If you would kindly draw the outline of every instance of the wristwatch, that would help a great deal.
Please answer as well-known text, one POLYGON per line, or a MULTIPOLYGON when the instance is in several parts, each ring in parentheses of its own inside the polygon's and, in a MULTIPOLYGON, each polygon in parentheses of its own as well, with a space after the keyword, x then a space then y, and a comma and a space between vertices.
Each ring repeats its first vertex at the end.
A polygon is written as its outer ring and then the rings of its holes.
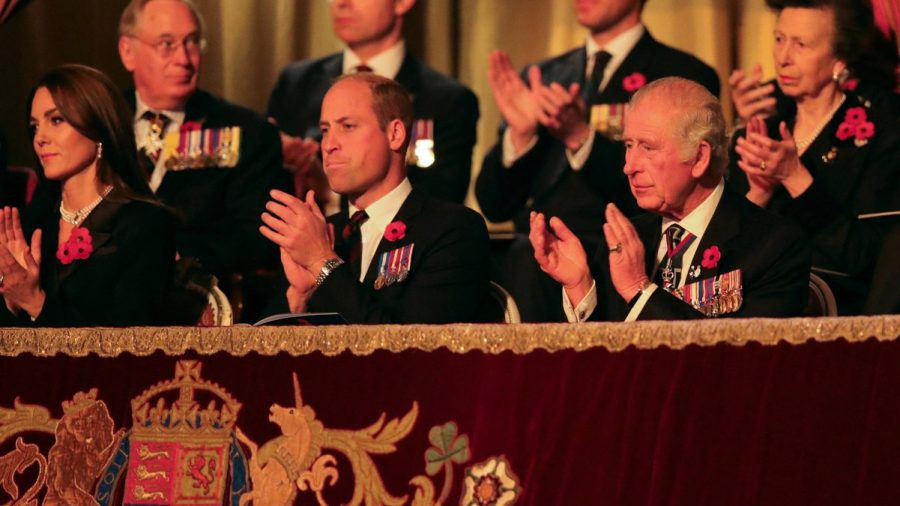
POLYGON ((338 258, 331 258, 333 259, 326 260, 322 268, 316 277, 315 284, 317 287, 322 285, 327 278, 336 268, 345 263, 342 259, 338 258))

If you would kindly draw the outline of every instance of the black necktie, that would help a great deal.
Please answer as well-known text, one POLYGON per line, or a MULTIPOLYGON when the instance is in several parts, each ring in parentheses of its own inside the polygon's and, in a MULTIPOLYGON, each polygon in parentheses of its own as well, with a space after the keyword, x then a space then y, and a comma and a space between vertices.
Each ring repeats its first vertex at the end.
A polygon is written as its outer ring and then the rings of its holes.
POLYGON ((149 179, 161 154, 163 147, 163 134, 171 119, 164 114, 147 110, 141 117, 149 123, 146 138, 143 143, 143 147, 139 151, 139 157, 146 171, 146 175, 149 179))
POLYGON ((355 73, 372 73, 373 69, 369 66, 364 63, 362 63, 354 67, 355 73))
POLYGON ((612 57, 611 54, 605 51, 599 51, 594 56, 593 66, 590 78, 586 84, 587 88, 586 101, 588 118, 589 120, 591 106, 597 104, 599 101, 600 92, 599 88, 602 83, 605 69, 612 57))
POLYGON ((368 218, 367 213, 363 210, 357 210, 350 218, 350 219, 341 232, 342 246, 341 251, 337 253, 346 261, 352 264, 360 262, 361 254, 361 226, 368 218))
POLYGON ((684 254, 695 237, 692 233, 685 235, 686 230, 678 224, 672 224, 666 230, 664 236, 666 243, 666 253, 663 258, 658 267, 653 281, 668 291, 674 290, 679 284, 684 254))

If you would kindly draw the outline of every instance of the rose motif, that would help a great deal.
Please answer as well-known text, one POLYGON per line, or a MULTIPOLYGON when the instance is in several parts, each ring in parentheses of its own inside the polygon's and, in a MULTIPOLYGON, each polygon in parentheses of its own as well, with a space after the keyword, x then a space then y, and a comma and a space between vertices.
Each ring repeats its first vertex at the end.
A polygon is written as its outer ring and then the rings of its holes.
POLYGON ((394 242, 401 239, 405 237, 406 230, 406 226, 404 222, 398 220, 391 223, 386 227, 384 234, 384 238, 390 242, 394 242))
POLYGON ((643 86, 647 83, 647 79, 641 72, 635 72, 623 78, 622 85, 625 91, 629 92, 633 92, 637 90, 643 86))
POLYGON ((92 237, 89 232, 85 227, 75 227, 72 231, 68 239, 65 243, 60 244, 56 253, 56 257, 62 264, 67 265, 76 260, 84 260, 90 257, 91 253, 93 252, 92 237))
POLYGON ((717 267, 718 263, 721 258, 721 253, 718 247, 714 245, 706 249, 703 253, 703 257, 701 262, 701 266, 706 269, 713 269, 717 267))
POLYGON ((510 469, 510 465, 504 456, 490 458, 483 462, 467 468, 463 485, 463 492, 460 502, 460 506, 505 506, 514 504, 521 491, 518 485, 518 479, 510 469))

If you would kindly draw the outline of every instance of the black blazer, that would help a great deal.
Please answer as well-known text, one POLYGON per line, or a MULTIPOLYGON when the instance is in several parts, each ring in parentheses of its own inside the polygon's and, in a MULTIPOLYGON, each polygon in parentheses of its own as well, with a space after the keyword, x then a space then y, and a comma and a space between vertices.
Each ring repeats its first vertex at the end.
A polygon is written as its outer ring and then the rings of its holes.
MULTIPOLYGON (((181 256, 198 258, 206 271, 222 276, 237 271, 250 270, 275 263, 276 248, 259 234, 260 217, 271 189, 282 171, 282 160, 278 130, 253 111, 226 101, 202 90, 197 90, 185 106, 185 122, 199 122, 203 128, 241 127, 240 153, 237 165, 232 168, 207 167, 177 171, 167 171, 157 192, 157 197, 176 212, 178 220, 176 231, 176 247, 181 256)), ((125 94, 131 105, 135 106, 135 95, 133 90, 125 94)))
MULTIPOLYGON (((813 248, 813 267, 834 290, 841 315, 859 313, 871 282, 874 266, 880 252, 885 231, 900 221, 900 123, 895 108, 885 102, 881 107, 864 107, 868 99, 847 93, 845 102, 800 159, 814 178, 813 184, 797 198, 792 198, 783 187, 779 187, 766 207, 772 212, 797 222, 807 234, 813 248), (853 139, 841 140, 835 135, 849 108, 862 107, 875 127, 874 135, 862 146, 857 146, 853 139)), ((739 193, 745 194, 749 187, 746 176, 737 165, 738 158, 732 144, 729 184, 739 193)), ((796 118, 796 107, 791 107, 766 121, 770 137, 780 138, 778 123, 785 120, 791 129, 796 118)), ((734 140, 745 135, 745 129, 735 132, 734 140)))
MULTIPOLYGON (((415 119, 430 119, 434 121, 435 163, 426 169, 413 165, 407 165, 407 173, 414 186, 432 196, 448 201, 462 203, 466 196, 470 179, 472 152, 476 139, 476 126, 479 115, 478 100, 472 91, 460 83, 439 73, 411 55, 407 54, 395 79, 412 95, 415 119)), ((341 52, 323 58, 299 61, 287 66, 282 72, 270 96, 267 115, 275 118, 280 128, 290 135, 321 139, 319 124, 322 100, 334 80, 342 74, 343 56, 341 52)))
MULTIPOLYGON (((801 315, 806 305, 808 294, 810 255, 809 247, 800 230, 795 226, 785 223, 776 216, 760 209, 741 196, 726 190, 700 242, 691 266, 700 267, 700 275, 686 282, 690 283, 741 269, 743 305, 737 311, 723 315, 727 317, 788 317, 801 315), (715 269, 706 269, 701 266, 703 251, 717 245, 722 255, 715 269)), ((626 303, 616 291, 609 275, 609 249, 604 240, 591 267, 597 286, 598 304, 590 320, 624 321, 629 311, 626 303)), ((655 290, 638 316, 639 320, 671 320, 704 318, 703 314, 660 287, 655 290)), ((656 266, 656 256, 661 235, 662 217, 648 212, 632 220, 645 248, 645 264, 649 276, 656 266)))
MULTIPOLYGON (((624 165, 624 144, 596 134, 589 158, 582 170, 575 172, 571 170, 565 154, 565 147, 541 127, 538 132, 538 144, 509 168, 502 166, 502 139, 505 125, 501 125, 498 142, 486 156, 474 190, 485 217, 493 221, 513 220, 518 231, 527 233, 529 212, 534 210, 562 218, 576 234, 596 237, 598 233, 597 220, 606 204, 612 201, 629 216, 640 212, 633 198, 622 170, 624 165)), ((612 76, 599 97, 600 104, 628 102, 631 94, 623 88, 623 79, 635 72, 643 73, 649 82, 667 76, 681 76, 698 82, 706 87, 715 95, 719 95, 719 80, 714 70, 693 56, 660 43, 646 32, 612 76)), ((583 46, 539 63, 544 83, 557 82, 564 86, 580 82, 585 99, 587 91, 585 84, 586 50, 583 46)))
POLYGON ((27 315, 13 318, 3 305, 1 320, 8 325, 31 325, 51 327, 82 326, 132 326, 161 324, 160 311, 173 275, 175 250, 174 243, 174 223, 170 213, 160 206, 138 201, 113 201, 108 198, 95 208, 81 226, 89 230, 92 240, 93 251, 87 259, 64 265, 56 257, 59 229, 58 199, 38 197, 26 211, 25 226, 28 235, 36 228, 42 228, 41 286, 47 297, 39 315, 32 324, 27 315))
MULTIPOLYGON (((359 282, 359 263, 343 265, 336 269, 314 293, 309 304, 309 311, 341 313, 350 323, 447 323, 476 321, 489 288, 489 240, 484 222, 480 215, 465 207, 426 196, 421 190, 413 189, 393 220, 406 223, 406 236, 393 242, 382 237, 363 283, 359 282), (414 243, 409 276, 403 281, 378 289, 374 287, 378 272, 378 261, 380 254, 414 243)), ((345 212, 328 217, 338 231, 342 230, 348 219, 345 212)))

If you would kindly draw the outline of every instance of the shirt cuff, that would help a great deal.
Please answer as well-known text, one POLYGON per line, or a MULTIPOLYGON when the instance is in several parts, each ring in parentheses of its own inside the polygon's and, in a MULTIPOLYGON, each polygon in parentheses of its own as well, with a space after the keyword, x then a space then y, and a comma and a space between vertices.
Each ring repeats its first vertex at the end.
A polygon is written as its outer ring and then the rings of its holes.
POLYGON ((592 281, 592 285, 589 291, 578 305, 574 308, 563 287, 562 291, 563 309, 568 322, 573 323, 577 323, 586 321, 597 307, 597 300, 596 281, 592 281))
POLYGON ((626 317, 624 321, 629 322, 635 321, 640 314, 650 297, 658 287, 655 283, 651 283, 643 290, 640 296, 626 317))
POLYGON ((579 171, 584 167, 591 152, 592 146, 595 136, 595 130, 591 129, 588 136, 578 151, 574 152, 568 149, 565 150, 566 156, 570 166, 575 171, 579 171))
POLYGON ((538 138, 537 136, 533 136, 527 146, 521 152, 517 153, 511 139, 511 135, 508 129, 504 131, 502 141, 502 163, 504 168, 510 168, 517 161, 525 155, 537 144, 538 138))

